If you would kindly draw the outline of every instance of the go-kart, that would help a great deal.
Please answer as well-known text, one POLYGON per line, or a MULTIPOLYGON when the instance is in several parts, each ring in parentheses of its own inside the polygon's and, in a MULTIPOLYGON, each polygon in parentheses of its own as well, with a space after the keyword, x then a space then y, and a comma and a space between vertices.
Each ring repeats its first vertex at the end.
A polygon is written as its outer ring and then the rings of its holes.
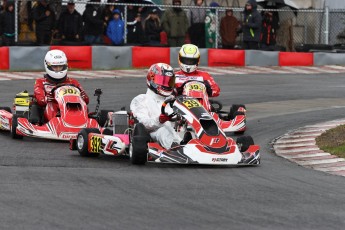
POLYGON ((75 137, 82 128, 94 128, 98 129, 106 123, 109 116, 111 116, 111 112, 107 110, 103 110, 99 111, 100 96, 103 92, 99 89, 95 90, 95 96, 97 96, 97 103, 95 112, 91 113, 88 112, 88 108, 81 96, 80 91, 77 86, 70 84, 61 84, 54 87, 51 91, 54 98, 58 105, 59 110, 55 117, 46 122, 43 121, 43 109, 38 106, 35 102, 32 95, 25 91, 18 93, 14 99, 13 112, 12 114, 10 107, 0 107, 0 125, 1 129, 10 131, 12 139, 21 139, 25 136, 59 140, 69 140, 75 137))
MULTIPOLYGON (((184 138, 183 143, 176 143, 169 149, 165 149, 158 143, 153 142, 145 127, 140 123, 135 123, 134 119, 132 114, 122 110, 122 114, 125 118, 121 125, 126 127, 119 131, 116 120, 112 120, 113 128, 108 134, 104 128, 102 135, 99 130, 91 129, 84 129, 79 132, 76 139, 71 140, 70 150, 78 150, 81 156, 97 156, 100 154, 113 155, 117 156, 122 155, 129 155, 130 159, 133 164, 145 164, 146 162, 165 163, 199 164, 222 165, 236 165, 240 164, 249 165, 255 165, 260 164, 260 147, 254 144, 253 139, 249 136, 240 136, 236 141, 231 138, 226 136, 224 132, 208 111, 201 105, 197 99, 185 96, 179 96, 175 98, 170 98, 165 101, 162 106, 161 112, 165 114, 165 108, 168 103, 173 109, 174 113, 168 116, 174 120, 174 127, 176 132, 182 137, 186 137, 188 131, 190 139, 184 138)), ((114 112, 113 116, 120 112, 114 112)))
POLYGON ((246 109, 245 105, 241 104, 233 104, 230 108, 230 112, 222 111, 222 104, 218 101, 209 99, 207 92, 206 87, 203 81, 202 77, 187 77, 177 76, 175 81, 183 84, 181 85, 182 91, 182 95, 192 97, 198 99, 199 101, 204 107, 213 117, 220 126, 224 132, 232 132, 236 134, 243 134, 246 129, 246 109))

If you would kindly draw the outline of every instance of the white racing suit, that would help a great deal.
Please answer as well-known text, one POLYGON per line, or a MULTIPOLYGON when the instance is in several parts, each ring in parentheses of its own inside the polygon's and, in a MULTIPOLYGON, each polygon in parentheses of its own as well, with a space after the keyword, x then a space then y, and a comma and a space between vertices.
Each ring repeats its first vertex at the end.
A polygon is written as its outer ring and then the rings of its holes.
MULTIPOLYGON (((159 121, 159 116, 161 113, 161 107, 163 103, 166 98, 155 93, 148 88, 146 94, 141 94, 137 96, 131 101, 130 108, 135 118, 146 127, 147 131, 149 132, 152 139, 157 142, 163 147, 167 149, 170 149, 173 142, 180 143, 181 141, 181 137, 179 137, 172 126, 172 123, 168 121, 162 124, 159 121)), ((173 112, 170 106, 168 104, 165 109, 166 113, 170 114, 173 112)))

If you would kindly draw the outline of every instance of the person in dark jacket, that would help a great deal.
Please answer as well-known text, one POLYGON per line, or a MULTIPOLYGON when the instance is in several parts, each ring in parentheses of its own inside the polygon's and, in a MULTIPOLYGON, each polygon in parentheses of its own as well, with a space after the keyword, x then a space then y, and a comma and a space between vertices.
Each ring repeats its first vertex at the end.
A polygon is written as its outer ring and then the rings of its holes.
POLYGON ((260 40, 261 28, 262 19, 260 14, 257 10, 257 4, 255 0, 250 0, 246 3, 244 11, 244 19, 242 27, 243 35, 243 41, 244 49, 258 49, 260 40))
POLYGON ((124 22, 121 18, 121 13, 118 9, 114 9, 116 10, 113 10, 113 19, 109 22, 106 33, 107 36, 111 41, 113 45, 123 45, 124 41, 124 33, 125 27, 124 22))
POLYGON ((92 44, 101 44, 103 43, 103 39, 102 37, 104 29, 104 25, 106 24, 104 21, 103 10, 98 3, 101 1, 99 0, 90 0, 90 1, 86 6, 85 10, 83 14, 84 28, 84 38, 87 43, 92 44))
POLYGON ((195 7, 190 9, 190 20, 191 22, 189 30, 189 34, 192 45, 193 44, 200 48, 205 48, 205 27, 206 9, 204 8, 200 8, 204 2, 204 0, 194 0, 195 7))
MULTIPOLYGON (((132 5, 128 5, 127 16, 127 43, 130 44, 140 44, 144 43, 144 32, 141 21, 142 20, 141 15, 140 8, 137 7, 132 5)), ((135 3, 135 1, 131 0, 132 1, 127 0, 128 3, 135 3)))
POLYGON ((264 13, 263 11, 262 31, 260 41, 260 48, 264 50, 275 50, 276 48, 276 39, 277 31, 279 28, 279 17, 275 16, 274 12, 270 11, 265 11, 264 13))
POLYGON ((36 25, 36 41, 38 45, 49 45, 51 42, 52 37, 52 33, 55 28, 54 29, 55 23, 55 14, 53 10, 50 7, 47 1, 48 0, 40 0, 37 6, 34 8, 33 13, 33 17, 35 21, 36 25))
POLYGON ((157 9, 152 9, 150 13, 148 18, 145 21, 145 33, 148 40, 148 43, 151 45, 159 45, 160 43, 160 33, 162 30, 160 23, 160 20, 158 14, 157 9))
POLYGON ((62 44, 65 44, 69 42, 80 42, 82 37, 82 29, 83 23, 81 14, 75 10, 75 5, 74 1, 69 1, 67 7, 65 11, 61 13, 58 24, 58 32, 60 35, 62 44))
MULTIPOLYGON (((168 43, 170 47, 178 47, 182 46, 185 42, 185 38, 188 30, 189 25, 188 18, 186 13, 182 8, 178 7, 173 7, 175 8, 170 8, 165 11, 162 17, 162 25, 163 29, 167 34, 168 39, 168 43)), ((181 0, 172 0, 173 5, 176 6, 180 6, 181 4, 181 0)))
POLYGON ((14 4, 12 1, 8 1, 6 5, 6 9, 0 14, 0 34, 2 34, 2 40, 3 46, 11 46, 15 45, 15 19, 14 4))

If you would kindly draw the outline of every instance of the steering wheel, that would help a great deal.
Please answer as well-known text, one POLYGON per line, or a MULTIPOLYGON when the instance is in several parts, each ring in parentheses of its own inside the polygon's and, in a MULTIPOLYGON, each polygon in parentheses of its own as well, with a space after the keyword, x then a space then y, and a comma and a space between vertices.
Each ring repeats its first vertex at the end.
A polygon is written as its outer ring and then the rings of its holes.
POLYGON ((161 107, 161 114, 166 114, 170 119, 170 121, 174 120, 172 118, 177 114, 174 112, 170 114, 169 115, 165 113, 165 109, 168 104, 170 104, 171 107, 172 105, 176 99, 177 98, 169 98, 167 99, 163 102, 163 103, 161 107))
POLYGON ((61 84, 58 84, 51 89, 50 93, 53 95, 56 89, 57 89, 63 86, 72 86, 76 88, 80 91, 82 90, 77 86, 73 84, 69 83, 65 84, 63 83, 59 83, 61 84))

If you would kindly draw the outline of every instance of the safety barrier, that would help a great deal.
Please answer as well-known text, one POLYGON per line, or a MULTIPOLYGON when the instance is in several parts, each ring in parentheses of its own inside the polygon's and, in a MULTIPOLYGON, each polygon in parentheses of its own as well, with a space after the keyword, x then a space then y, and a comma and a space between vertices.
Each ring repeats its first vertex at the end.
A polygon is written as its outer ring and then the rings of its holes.
POLYGON ((9 69, 9 48, 7 47, 0 47, 0 70, 5 70, 9 69))
MULTIPOLYGON (((107 46, 46 46, 30 47, 14 46, 12 47, 0 47, 0 70, 19 71, 44 70, 43 60, 46 52, 52 49, 62 49, 66 54, 69 61, 69 67, 73 69, 91 69, 98 70, 102 69, 135 68, 147 68, 152 64, 158 62, 165 62, 177 68, 179 47, 166 48, 160 47, 147 47, 125 46, 121 47, 107 46)), ((307 52, 309 53, 269 51, 251 50, 236 50, 214 49, 200 49, 201 57, 200 66, 310 66, 333 65, 345 65, 345 53, 307 52)))

